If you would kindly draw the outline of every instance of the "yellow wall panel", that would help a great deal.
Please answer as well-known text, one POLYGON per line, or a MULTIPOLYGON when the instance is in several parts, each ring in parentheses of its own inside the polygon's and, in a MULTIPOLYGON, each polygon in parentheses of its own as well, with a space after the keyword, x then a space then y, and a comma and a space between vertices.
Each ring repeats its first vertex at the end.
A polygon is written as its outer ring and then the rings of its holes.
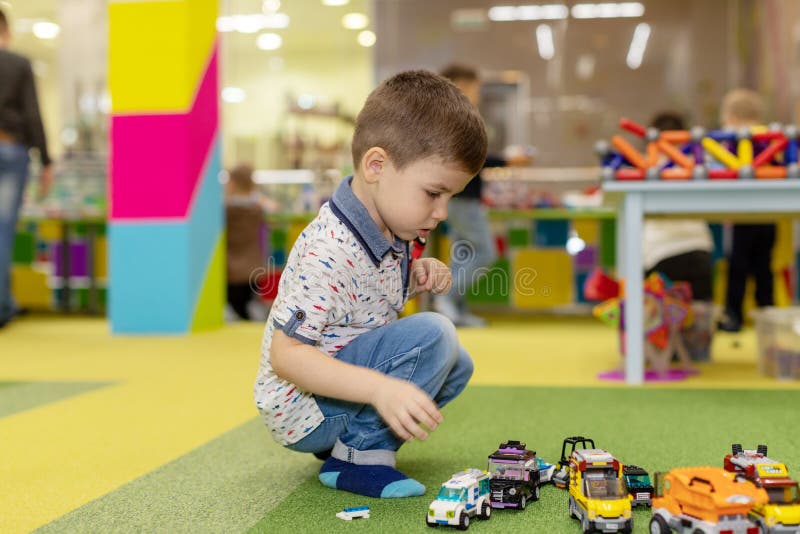
POLYGON ((138 112, 181 112, 189 109, 210 55, 216 32, 217 0, 175 0, 173 1, 111 2, 109 9, 109 84, 112 96, 112 113, 119 114, 138 112))
POLYGON ((512 306, 522 309, 539 309, 567 305, 573 303, 573 272, 572 259, 566 251, 560 250, 541 250, 527 248, 518 250, 512 253, 510 289, 512 306))
POLYGON ((18 305, 24 308, 43 309, 48 309, 52 307, 53 294, 47 284, 47 277, 45 273, 39 272, 34 270, 28 265, 13 265, 11 272, 11 291, 18 305))
POLYGON ((599 242, 599 222, 592 220, 585 220, 577 219, 572 221, 573 228, 581 239, 582 239, 588 244, 595 244, 599 242))

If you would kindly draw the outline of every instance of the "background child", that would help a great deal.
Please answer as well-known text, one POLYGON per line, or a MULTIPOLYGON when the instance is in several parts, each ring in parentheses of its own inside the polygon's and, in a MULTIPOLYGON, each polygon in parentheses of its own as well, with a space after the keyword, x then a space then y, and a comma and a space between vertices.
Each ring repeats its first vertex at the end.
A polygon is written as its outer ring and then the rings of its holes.
MULTIPOLYGON (((728 283, 726 293, 725 319, 719 323, 719 329, 735 333, 741 329, 743 320, 742 308, 747 278, 752 274, 755 279, 756 289, 755 296, 758 306, 769 306, 774 304, 773 285, 773 276, 771 268, 772 252, 776 238, 776 224, 734 224, 732 230, 732 241, 728 267, 728 283)), ((756 92, 746 89, 735 89, 726 94, 721 105, 721 121, 724 128, 732 129, 747 128, 764 123, 764 107, 762 99, 756 92)))
POLYGON ((395 469, 396 452, 405 440, 424 438, 443 421, 439 409, 462 391, 473 372, 471 358, 459 344, 453 323, 442 315, 428 312, 397 319, 411 292, 446 293, 451 287, 449 268, 434 258, 422 258, 409 264, 409 241, 429 234, 447 215, 447 203, 481 169, 486 155, 487 139, 483 122, 469 100, 449 81, 428 71, 408 71, 384 81, 371 93, 356 120, 352 146, 355 175, 344 179, 331 198, 301 234, 291 250, 266 327, 255 391, 255 402, 274 440, 294 450, 314 453, 325 460, 318 476, 323 485, 373 497, 400 497, 424 494, 424 486, 395 469))
POLYGON ((253 168, 247 164, 239 164, 228 172, 229 179, 226 185, 225 205, 226 209, 226 243, 227 301, 231 309, 238 318, 263 320, 265 313, 262 307, 253 306, 254 296, 252 276, 265 266, 265 251, 262 246, 262 230, 264 226, 264 204, 256 191, 252 176, 253 168))

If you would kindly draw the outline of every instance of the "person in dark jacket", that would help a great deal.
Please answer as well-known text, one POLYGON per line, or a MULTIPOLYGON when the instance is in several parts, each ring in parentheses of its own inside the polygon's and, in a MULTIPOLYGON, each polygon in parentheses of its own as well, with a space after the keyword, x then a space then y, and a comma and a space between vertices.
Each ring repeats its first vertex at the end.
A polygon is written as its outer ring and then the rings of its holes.
POLYGON ((53 178, 53 172, 46 144, 44 129, 41 121, 32 68, 29 59, 8 50, 11 38, 10 28, 5 14, 0 9, 0 328, 9 322, 16 312, 10 291, 10 272, 12 252, 18 218, 28 174, 29 148, 34 147, 38 149, 41 166, 41 171, 38 194, 43 197, 49 192, 53 178))

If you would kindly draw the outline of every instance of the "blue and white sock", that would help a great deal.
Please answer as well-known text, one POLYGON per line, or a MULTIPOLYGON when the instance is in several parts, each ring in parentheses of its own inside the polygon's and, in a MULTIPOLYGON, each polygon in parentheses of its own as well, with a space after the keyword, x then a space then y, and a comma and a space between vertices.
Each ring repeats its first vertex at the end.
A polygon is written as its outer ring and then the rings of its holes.
POLYGON ((389 465, 368 465, 351 463, 332 457, 326 460, 320 470, 319 479, 325 486, 371 497, 382 498, 397 498, 423 495, 425 491, 425 486, 389 465))

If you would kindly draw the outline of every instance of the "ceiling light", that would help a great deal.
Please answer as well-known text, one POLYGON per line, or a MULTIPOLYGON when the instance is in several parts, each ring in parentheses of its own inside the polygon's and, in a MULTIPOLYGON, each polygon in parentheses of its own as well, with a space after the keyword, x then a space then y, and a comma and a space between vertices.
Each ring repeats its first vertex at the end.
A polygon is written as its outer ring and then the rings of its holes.
POLYGON ((222 100, 227 103, 239 103, 243 102, 246 98, 246 94, 244 90, 238 87, 229 86, 224 88, 221 93, 222 100))
POLYGON ((357 40, 360 45, 364 47, 372 47, 376 42, 376 34, 369 30, 363 30, 358 35, 357 40))
POLYGON ((651 30, 649 24, 645 23, 641 23, 636 26, 627 56, 626 61, 627 65, 632 69, 637 69, 641 65, 651 30))
POLYGON ((32 27, 33 34, 40 39, 54 39, 59 35, 60 31, 60 25, 50 22, 46 22, 40 21, 34 23, 32 27))
POLYGON ((281 0, 263 0, 262 5, 262 11, 266 14, 275 13, 280 9, 281 5, 281 0))
POLYGON ((359 13, 349 13, 344 15, 342 19, 342 25, 347 29, 359 30, 367 27, 369 23, 369 19, 365 14, 359 13))
POLYGON ((341 6, 346 5, 348 4, 350 0, 322 0, 322 4, 328 6, 341 6))
POLYGON ((572 7, 571 14, 573 18, 580 19, 640 17, 643 16, 645 10, 644 5, 639 2, 629 2, 615 3, 608 2, 604 3, 586 3, 576 4, 572 7))
POLYGON ((569 14, 569 10, 565 4, 549 4, 545 5, 498 6, 488 9, 488 18, 493 21, 553 20, 565 19, 569 14))
POLYGON ((275 13, 265 14, 261 13, 259 14, 235 15, 218 17, 216 23, 217 30, 220 32, 228 32, 237 31, 241 33, 254 33, 266 29, 283 29, 289 26, 290 18, 286 13, 275 13))
POLYGON ((549 60, 553 58, 555 54, 553 36, 552 31, 550 26, 546 24, 541 24, 537 27, 536 34, 538 49, 540 57, 545 60, 549 60))
POLYGON ((257 38, 256 43, 258 48, 262 50, 274 50, 279 49, 282 45, 282 38, 280 35, 273 33, 261 33, 257 38))
POLYGON ((310 94, 300 94, 297 100, 297 104, 301 109, 308 110, 314 107, 316 100, 314 96, 310 94))

